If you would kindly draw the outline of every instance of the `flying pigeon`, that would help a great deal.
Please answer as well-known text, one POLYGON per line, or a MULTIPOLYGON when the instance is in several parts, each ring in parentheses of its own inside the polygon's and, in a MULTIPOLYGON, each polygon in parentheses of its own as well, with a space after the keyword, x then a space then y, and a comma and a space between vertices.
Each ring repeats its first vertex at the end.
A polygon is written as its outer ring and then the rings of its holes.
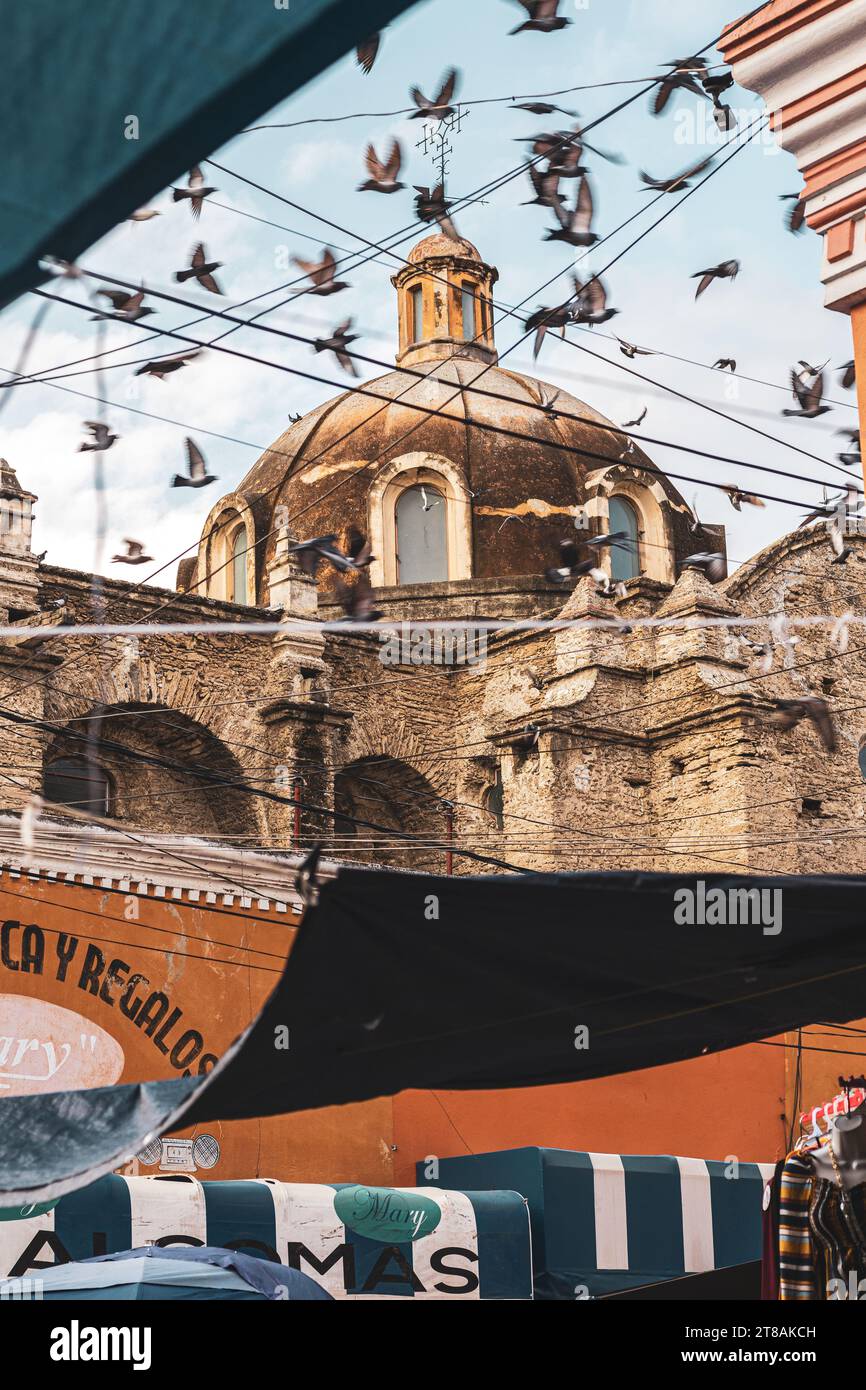
POLYGON ((712 155, 698 163, 679 173, 666 179, 655 179, 642 170, 639 176, 647 189, 668 193, 677 192, 692 186, 690 181, 701 173, 715 160, 716 156, 712 155))
POLYGON ((708 580, 712 583, 717 583, 725 577, 725 559, 723 554, 719 552, 710 553, 705 552, 694 554, 686 558, 682 563, 683 568, 692 568, 702 570, 708 580))
POLYGON ((198 244, 193 253, 189 269, 174 273, 175 282, 182 283, 193 277, 201 287, 215 294, 223 293, 213 275, 213 271, 220 268, 223 263, 217 262, 207 262, 204 244, 198 244))
POLYGON ((623 422, 623 428, 637 428, 642 424, 648 412, 648 407, 644 405, 643 409, 638 417, 627 422, 623 422))
POLYGON ((449 213, 450 205, 445 199, 443 183, 439 183, 432 191, 427 186, 414 186, 418 196, 415 201, 416 214, 419 220, 428 223, 435 220, 443 234, 451 240, 460 240, 459 235, 449 213))
POLYGON ((808 719, 816 729, 827 752, 832 753, 836 751, 837 743, 834 725, 827 701, 817 697, 801 697, 797 699, 774 701, 775 711, 770 718, 783 732, 792 729, 804 718, 808 719))
POLYGON ((631 551, 634 549, 634 542, 626 531, 605 533, 590 537, 585 540, 586 546, 598 549, 607 547, 631 551))
POLYGON ((111 563, 121 563, 135 565, 152 562, 153 557, 144 553, 144 547, 142 543, 133 539, 125 538, 126 553, 122 555, 114 555, 111 563))
POLYGON ((785 416, 812 419, 830 411, 833 407, 821 405, 824 389, 824 370, 815 370, 802 363, 803 369, 800 373, 793 368, 791 372, 791 382, 793 395, 798 404, 798 409, 785 408, 781 413, 785 416))
POLYGON ((130 215, 126 220, 135 223, 144 222, 161 215, 158 210, 145 207, 137 210, 130 215))
POLYGON ((640 347, 618 337, 617 338, 621 352, 628 358, 632 360, 637 356, 650 355, 655 355, 654 351, 640 347))
POLYGON ((347 547, 348 556, 353 562, 355 567, 359 570, 369 566, 374 558, 371 545, 367 538, 357 528, 353 527, 349 531, 347 547))
POLYGON ((205 460, 201 451, 191 438, 187 437, 185 441, 188 471, 186 475, 175 474, 172 480, 171 487, 183 487, 202 488, 216 480, 216 476, 207 472, 205 460))
POLYGON ((803 228, 805 220, 805 203, 801 194, 780 195, 780 201, 792 203, 792 207, 786 218, 786 225, 788 230, 795 234, 799 234, 803 228))
MULTIPOLYGON (((96 293, 110 300, 114 308, 114 318, 131 323, 136 321, 155 312, 152 308, 142 305, 145 294, 143 289, 133 293, 127 290, 118 290, 100 286, 96 293)), ((106 314, 92 316, 98 318, 110 317, 106 314)))
POLYGON ((593 571, 590 576, 598 581, 596 592, 598 596, 610 599, 627 597, 627 588, 623 581, 613 582, 604 571, 593 571))
POLYGON ((306 292, 315 296, 327 297, 350 287, 347 282, 336 281, 334 277, 337 263, 334 255, 330 248, 325 248, 320 263, 309 262, 293 256, 293 263, 297 266, 310 278, 312 285, 306 292))
POLYGON ((365 74, 370 74, 374 65, 380 48, 382 35, 378 32, 358 44, 356 50, 356 61, 365 74))
POLYGON ((546 231, 545 241, 561 240, 575 247, 591 246, 599 239, 591 229, 593 213, 593 201, 591 189, 588 179, 585 175, 579 183, 574 210, 569 211, 562 200, 557 198, 553 205, 553 209, 560 224, 559 229, 546 231))
POLYGON ((735 486, 723 486, 721 490, 725 492, 735 510, 741 511, 743 504, 764 508, 765 504, 764 500, 757 495, 746 492, 735 486))
POLYGON ((398 177, 402 165, 403 155, 399 141, 395 138, 392 142, 386 163, 382 163, 378 158, 373 143, 368 144, 365 159, 370 178, 358 186, 358 191, 373 191, 385 194, 392 194, 405 188, 405 184, 399 182, 398 177))
POLYGON ((110 432, 107 424, 99 421, 85 421, 84 426, 92 435, 91 441, 80 444, 78 451, 83 452, 92 451, 96 452, 108 450, 120 436, 110 432))
POLYGON ((353 319, 349 318, 335 329, 329 338, 315 340, 313 346, 316 353, 327 351, 333 352, 341 366, 353 376, 357 378, 360 374, 352 358, 347 351, 348 344, 358 339, 359 334, 351 334, 349 330, 353 323, 353 319))
POLYGON ((856 379, 856 365, 853 359, 839 369, 842 374, 840 377, 840 383, 843 389, 850 389, 855 385, 856 379))
POLYGON ((545 572, 546 578, 552 583, 565 583, 572 578, 588 574, 598 584, 608 579, 606 573, 597 567, 596 559, 580 560, 578 543, 573 540, 563 540, 560 544, 560 566, 548 568, 545 572))
POLYGON ((194 347, 194 349, 149 361, 135 371, 135 375, 148 375, 162 379, 166 376, 180 370, 200 355, 202 349, 194 347))
POLYGON ((545 33, 550 33, 565 28, 573 22, 569 19, 558 15, 559 0, 518 0, 529 13, 529 18, 510 32, 512 36, 525 31, 535 31, 545 33))
POLYGON ((714 267, 694 273, 691 278, 701 279, 694 299, 698 299, 715 279, 727 278, 731 280, 735 279, 740 269, 740 262, 736 260, 728 260, 714 267))
POLYGON ((173 201, 177 202, 186 199, 190 201, 191 212, 194 219, 199 219, 204 199, 218 190, 214 187, 205 185, 204 177, 199 165, 194 165, 189 174, 187 186, 182 188, 173 187, 173 201))
POLYGON ((707 96, 690 71, 677 68, 658 80, 659 84, 658 90, 651 100, 651 110, 654 115, 659 115, 665 110, 672 95, 677 90, 685 90, 703 97, 707 96))
POLYGON ((554 389, 552 393, 543 383, 538 383, 540 398, 539 404, 541 409, 552 419, 558 418, 559 413, 555 410, 555 405, 561 394, 560 390, 554 389))
POLYGON ((337 589, 337 596, 349 620, 353 622, 364 623, 374 623, 378 621, 384 616, 383 612, 373 609, 372 592, 368 583, 362 581, 355 584, 338 584, 337 589))
POLYGON ((577 324, 599 325, 608 321, 619 312, 616 308, 607 308, 607 294, 603 284, 599 277, 595 276, 581 285, 575 276, 575 297, 570 307, 571 321, 577 324))
POLYGON ((566 304, 551 308, 541 307, 524 322, 527 333, 534 331, 536 335, 533 350, 533 356, 537 359, 546 334, 549 329, 559 328, 563 337, 565 336, 565 328, 572 320, 572 309, 570 305, 566 304))
POLYGON ((720 358, 713 364, 714 369, 727 370, 729 369, 732 373, 735 373, 737 368, 737 363, 736 359, 726 358, 720 358))
POLYGON ((409 91, 413 101, 418 109, 410 115, 410 119, 444 120, 454 113, 454 108, 451 104, 458 78, 458 71, 453 67, 447 74, 437 95, 432 101, 424 96, 418 87, 414 87, 409 91))
POLYGON ((573 119, 577 119, 579 113, 575 111, 566 109, 543 101, 532 101, 513 105, 509 109, 525 111, 538 116, 559 113, 563 114, 573 119))
POLYGON ((849 452, 840 452, 837 456, 840 461, 847 466, 862 463, 861 439, 859 430, 850 430, 842 429, 835 432, 849 438, 849 452))
POLYGON ((549 170, 543 171, 533 164, 528 164, 527 169, 536 196, 522 205, 538 205, 543 207, 556 208, 560 201, 558 190, 560 175, 549 170))
POLYGON ((834 555, 833 564, 845 564, 850 556, 854 553, 852 548, 845 545, 843 533, 835 517, 832 522, 828 523, 828 535, 834 555))
POLYGON ((326 561, 342 572, 353 570, 359 567, 354 558, 341 552, 337 545, 338 537, 334 533, 313 538, 289 548, 289 554, 297 554, 300 567, 311 577, 316 577, 321 562, 326 561))

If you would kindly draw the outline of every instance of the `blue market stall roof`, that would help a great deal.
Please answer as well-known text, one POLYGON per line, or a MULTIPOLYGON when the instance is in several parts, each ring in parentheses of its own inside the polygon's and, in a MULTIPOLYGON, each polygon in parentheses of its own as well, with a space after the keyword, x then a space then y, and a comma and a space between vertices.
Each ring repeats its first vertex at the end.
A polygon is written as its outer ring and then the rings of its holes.
POLYGON ((39 258, 47 253, 70 261, 171 182, 416 1, 405 0, 292 0, 284 7, 271 0, 40 0, 38 4, 0 0, 5 62, 0 94, 0 128, 4 132, 0 165, 0 307, 40 281, 39 258), (137 120, 137 139, 127 138, 130 116, 137 120))

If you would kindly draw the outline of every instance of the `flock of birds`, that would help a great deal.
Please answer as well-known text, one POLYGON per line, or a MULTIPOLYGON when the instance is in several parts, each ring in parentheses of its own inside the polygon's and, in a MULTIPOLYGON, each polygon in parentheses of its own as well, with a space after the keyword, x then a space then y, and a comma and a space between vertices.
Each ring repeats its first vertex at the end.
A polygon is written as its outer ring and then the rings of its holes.
MULTIPOLYGON (((527 202, 552 214, 555 225, 545 231, 545 240, 588 249, 600 239, 594 229, 594 197, 585 152, 621 165, 623 156, 598 149, 585 138, 577 113, 543 100, 517 102, 510 108, 539 117, 566 116, 573 125, 529 137, 528 175, 533 196, 527 202)), ((366 574, 373 560, 370 544, 359 531, 350 529, 344 550, 336 533, 315 537, 290 548, 302 570, 315 579, 324 563, 338 574, 337 596, 350 620, 365 624, 379 620, 366 574)), ((736 129, 736 115, 721 99, 733 84, 731 72, 713 72, 705 55, 699 54, 670 61, 666 73, 655 81, 650 110, 658 117, 678 90, 711 102, 714 121, 722 133, 736 129)), ((617 314, 598 275, 583 281, 573 276, 573 292, 561 304, 540 306, 524 321, 537 359, 549 330, 565 331, 570 325, 600 326, 617 314)), ((586 576, 593 581, 599 597, 614 600, 625 596, 626 584, 613 580, 601 565, 602 551, 635 549, 625 531, 561 541, 557 564, 544 571, 548 581, 561 586, 586 576)), ((825 523, 834 564, 845 564, 853 551, 844 543, 847 520, 860 512, 862 497, 851 487, 840 497, 828 499, 801 520, 801 527, 825 523)), ((405 190, 403 146, 395 136, 381 158, 371 142, 363 156, 367 174, 357 191, 391 196, 405 190)), ((797 407, 782 414, 809 421, 831 409, 824 402, 826 362, 818 368, 801 359, 791 372, 791 390, 797 407)), ((827 702, 816 697, 775 701, 774 720, 785 730, 808 718, 830 752, 835 748, 835 733, 827 702)), ((90 297, 108 301, 93 317, 135 324, 155 311, 145 303, 146 291, 100 286, 90 297)), ((413 86, 410 119, 441 123, 453 115, 460 74, 452 67, 431 98, 413 86)), ((416 214, 421 223, 435 223, 448 239, 460 239, 442 183, 433 187, 414 185, 416 214)), ((332 249, 325 248, 319 262, 293 258, 308 281, 307 294, 326 299, 351 287, 337 276, 338 263, 332 249)), ((518 0, 527 16, 511 33, 561 31, 573 22, 559 13, 561 0, 518 0)), ((673 195, 688 189, 715 164, 714 153, 673 174, 659 177, 640 170, 643 191, 673 195)), ((345 372, 359 376, 350 346, 357 338, 349 317, 311 344, 316 353, 331 352, 345 372)), ((173 273, 177 284, 192 282, 212 294, 223 294, 214 273, 222 267, 198 242, 187 265, 173 273)), ((790 634, 783 616, 770 620, 771 641, 765 644, 738 637, 769 673, 779 646, 790 652, 798 639, 790 634)), ((186 438, 186 472, 173 475, 172 487, 203 488, 216 480, 195 440, 186 438)), ((215 188, 207 183, 199 165, 191 168, 186 184, 172 189, 174 203, 187 203, 196 223, 215 188)), ((187 367, 202 355, 201 347, 147 361, 135 374, 161 379, 187 367)), ((715 282, 736 280, 742 265, 732 258, 694 272, 697 302, 715 282)), ((725 556, 716 552, 696 552, 681 562, 716 584, 726 575, 725 556)), ((82 453, 110 450, 118 438, 105 421, 85 421, 88 438, 79 446, 82 453)), ((153 561, 142 542, 126 537, 124 552, 112 557, 116 564, 139 565, 153 561)), ((364 73, 372 72, 384 38, 379 32, 357 47, 357 60, 364 73)), ((790 194, 786 227, 796 235, 804 229, 805 209, 800 194, 790 194)), ((723 488, 734 508, 765 505, 762 499, 733 485, 723 488)), ((847 467, 861 463, 860 431, 849 430, 847 449, 838 456, 847 467)), ((54 274, 83 278, 76 265, 46 257, 45 264, 54 274)), ((615 335, 620 350, 629 360, 654 352, 615 335)), ((147 206, 134 212, 128 220, 142 224, 161 214, 147 206)), ((843 389, 855 386, 854 361, 840 367, 843 389)), ((833 639, 840 651, 847 642, 847 622, 841 619, 833 639)), ((735 373, 738 359, 721 355, 712 366, 735 373)), ((542 396, 541 408, 554 416, 556 394, 542 396)), ((647 416, 647 406, 622 428, 638 429, 647 416)), ((614 617, 619 630, 630 632, 628 624, 614 617)), ((701 528, 695 511, 691 530, 701 528)))

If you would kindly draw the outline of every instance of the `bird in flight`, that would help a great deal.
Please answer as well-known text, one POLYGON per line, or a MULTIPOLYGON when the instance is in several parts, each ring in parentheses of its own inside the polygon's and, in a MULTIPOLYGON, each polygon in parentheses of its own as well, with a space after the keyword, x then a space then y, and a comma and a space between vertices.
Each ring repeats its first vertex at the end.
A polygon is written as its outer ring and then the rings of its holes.
POLYGON ((96 319, 111 317, 123 321, 132 323, 155 312, 152 308, 145 306, 143 302, 145 295, 144 289, 134 292, 105 287, 99 287, 95 293, 109 299, 114 309, 114 314, 101 313, 92 317, 96 319))
POLYGON ((125 537, 124 542, 126 553, 112 556, 112 563, 119 563, 137 565, 152 562, 153 557, 145 553, 144 545, 136 540, 125 537))
POLYGON ((835 727, 827 701, 818 697, 802 697, 795 699, 780 699, 774 701, 775 711, 770 717, 773 723, 783 731, 787 731, 793 728, 805 718, 811 722, 817 731, 827 752, 834 753, 837 746, 835 727))
POLYGON ((175 282, 181 283, 194 278, 201 287, 215 294, 223 293, 213 275, 213 271, 220 268, 222 263, 214 261, 207 262, 204 245, 200 243, 196 247, 192 256, 189 269, 174 273, 175 282))
POLYGON ((380 49, 382 37, 381 32, 377 32, 358 44, 356 50, 356 61, 364 73, 369 75, 374 65, 380 49))
POLYGON ((805 220, 805 202, 801 194, 796 193, 785 195, 779 195, 780 201, 793 203, 786 219, 787 230, 797 235, 802 231, 805 220))
POLYGON ((459 235, 450 215, 450 204, 445 200, 443 183, 439 183, 431 190, 425 186, 414 186, 418 196, 415 200, 416 214, 421 221, 428 223, 435 220, 443 234, 451 240, 460 240, 459 235))
POLYGON ((636 428, 641 426, 648 412, 648 407, 644 406, 639 416, 632 420, 623 423, 623 428, 636 428))
POLYGON ((701 570, 709 581, 714 584, 725 578, 725 556, 719 552, 703 552, 691 555, 682 562, 684 568, 691 568, 701 570))
POLYGON ((707 158, 671 177, 660 179, 654 178, 644 171, 640 171, 640 177, 647 190, 669 193, 677 192, 691 187, 691 180, 696 177, 713 163, 716 157, 712 155, 707 158))
POLYGON ((518 0, 529 14, 529 18, 509 32, 511 36, 527 31, 550 33, 563 29, 571 24, 571 20, 558 14, 559 0, 518 0))
POLYGON ((734 374, 737 369, 737 363, 736 359, 721 357, 713 365, 714 369, 729 370, 734 374))
POLYGON ((84 452, 91 451, 98 452, 107 450, 116 442, 119 436, 110 432, 108 425, 104 422, 98 421, 85 421, 84 426, 90 433, 92 437, 90 441, 80 444, 78 452, 84 452))
POLYGON ((726 494, 735 510, 741 511, 743 504, 764 508, 765 504, 764 500, 755 494, 749 493, 733 485, 723 486, 721 490, 726 494))
POLYGON ((444 120, 455 112, 451 103, 458 79, 458 69, 452 68, 443 80, 441 87, 435 98, 429 100, 416 85, 409 91, 412 99, 418 109, 411 114, 410 119, 444 120))
POLYGON ((189 200, 191 212, 194 219, 199 219, 204 200, 218 189, 214 187, 205 185, 204 177, 199 166, 194 164, 189 174, 187 185, 181 188, 173 187, 173 201, 189 200))
POLYGON ((620 347, 620 351, 628 358, 632 360, 637 356, 650 355, 656 355, 652 350, 642 348, 618 337, 615 335, 620 347))
POLYGON ((372 143, 368 144, 365 157, 366 165, 370 178, 358 186, 358 191, 371 191, 387 194, 392 194, 405 188, 405 184, 398 181, 403 158, 400 142, 395 138, 392 142, 387 160, 383 163, 378 158, 375 148, 372 143))
POLYGON ((353 376, 357 378, 360 374, 353 359, 347 351, 348 345, 360 336, 349 332, 354 320, 350 318, 334 329, 330 337, 316 339, 313 344, 315 353, 327 351, 333 352, 341 366, 353 376))
POLYGON ((579 183, 574 210, 567 210, 564 201, 557 196, 552 206, 560 226, 555 230, 547 230, 545 241, 563 241, 575 247, 583 247, 593 245, 599 238, 591 229, 593 214, 593 198, 588 178, 584 175, 579 183))
POLYGON ((799 418, 812 419, 830 411, 833 407, 822 405, 824 387, 824 373, 822 369, 813 369, 806 363, 800 362, 801 370, 791 369, 791 383, 793 395, 798 404, 798 409, 784 408, 782 415, 799 418))
POLYGON ((335 280, 336 258, 330 248, 324 248, 321 262, 315 263, 306 261, 293 256, 293 263, 300 268, 312 283, 306 292, 315 296, 326 297, 349 288, 349 283, 335 280))
POLYGON ((698 278, 700 283, 696 292, 695 299, 700 297, 715 279, 735 279, 740 269, 740 261, 732 259, 710 268, 694 273, 691 278, 698 278))
POLYGON ((597 275, 583 283, 574 278, 575 292, 570 308, 570 321, 576 324, 587 324, 592 327, 607 322, 619 312, 616 308, 607 308, 607 293, 603 283, 597 275))
POLYGON ((162 379, 166 376, 182 369, 201 354, 202 349, 194 347, 194 349, 149 361, 135 371, 135 376, 148 375, 162 379))
POLYGON ((178 487, 202 488, 216 480, 216 475, 210 474, 207 469, 203 453, 190 437, 186 437, 185 442, 187 458, 187 475, 175 474, 172 480, 171 486, 178 487))

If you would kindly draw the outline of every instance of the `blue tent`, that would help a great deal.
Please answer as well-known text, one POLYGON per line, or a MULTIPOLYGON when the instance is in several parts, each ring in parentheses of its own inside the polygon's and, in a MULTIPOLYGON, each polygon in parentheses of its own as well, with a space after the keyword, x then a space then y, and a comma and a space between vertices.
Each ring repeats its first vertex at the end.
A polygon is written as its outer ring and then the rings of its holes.
POLYGON ((150 1246, 77 1262, 71 1262, 39 1271, 40 1297, 46 1300, 74 1301, 89 1300, 132 1301, 176 1300, 309 1301, 333 1301, 332 1296, 312 1279, 295 1269, 216 1247, 172 1249, 150 1246))
POLYGON ((0 93, 0 129, 4 130, 0 165, 0 307, 39 281, 38 259, 45 253, 71 260, 181 174, 416 1, 407 0, 267 0, 40 0, 36 3, 0 0, 5 63, 0 93))

